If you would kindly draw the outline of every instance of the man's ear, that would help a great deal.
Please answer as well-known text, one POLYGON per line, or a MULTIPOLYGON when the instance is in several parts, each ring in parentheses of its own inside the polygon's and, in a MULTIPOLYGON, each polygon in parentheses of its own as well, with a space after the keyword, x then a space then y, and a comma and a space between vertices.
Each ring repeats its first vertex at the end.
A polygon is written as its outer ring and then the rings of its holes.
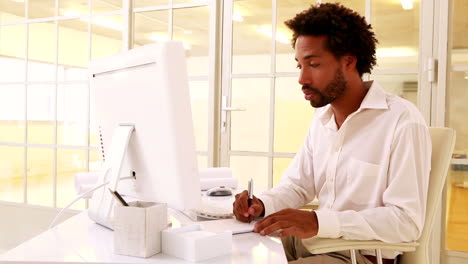
POLYGON ((342 58, 343 65, 346 69, 350 70, 352 69, 356 69, 357 60, 356 56, 348 55, 344 55, 342 58))

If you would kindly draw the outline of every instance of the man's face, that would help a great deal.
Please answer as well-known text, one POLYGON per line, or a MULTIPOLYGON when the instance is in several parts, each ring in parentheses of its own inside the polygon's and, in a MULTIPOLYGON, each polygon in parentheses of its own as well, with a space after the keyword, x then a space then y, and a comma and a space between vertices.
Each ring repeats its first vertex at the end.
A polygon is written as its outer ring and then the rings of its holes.
POLYGON ((296 41, 295 49, 296 53, 296 59, 300 73, 299 82, 302 86, 302 90, 305 95, 305 99, 309 101, 312 106, 316 108, 324 106, 333 102, 343 94, 347 87, 347 83, 343 73, 340 61, 335 58, 332 53, 324 48, 326 39, 326 36, 299 36, 296 41))

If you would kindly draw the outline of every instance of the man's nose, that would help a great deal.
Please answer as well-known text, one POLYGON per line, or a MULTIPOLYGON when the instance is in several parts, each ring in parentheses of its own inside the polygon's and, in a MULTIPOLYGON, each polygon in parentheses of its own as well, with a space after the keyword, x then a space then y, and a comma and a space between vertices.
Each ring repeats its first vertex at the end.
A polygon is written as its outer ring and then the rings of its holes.
POLYGON ((299 79, 298 81, 300 85, 310 84, 310 76, 309 76, 302 70, 301 70, 299 75, 299 79))

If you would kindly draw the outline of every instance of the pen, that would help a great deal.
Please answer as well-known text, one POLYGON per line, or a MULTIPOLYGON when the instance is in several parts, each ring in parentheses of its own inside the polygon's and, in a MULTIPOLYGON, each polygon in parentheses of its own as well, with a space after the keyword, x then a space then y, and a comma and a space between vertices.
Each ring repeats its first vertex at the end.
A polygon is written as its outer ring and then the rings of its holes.
POLYGON ((126 206, 128 206, 128 204, 121 196, 117 191, 113 191, 109 188, 108 188, 112 195, 114 197, 119 201, 121 205, 126 206))
MULTIPOLYGON (((253 179, 251 178, 248 183, 248 196, 249 194, 248 202, 248 206, 249 208, 252 204, 253 200, 253 179)), ((252 220, 252 216, 249 216, 248 220, 249 224, 252 220)))

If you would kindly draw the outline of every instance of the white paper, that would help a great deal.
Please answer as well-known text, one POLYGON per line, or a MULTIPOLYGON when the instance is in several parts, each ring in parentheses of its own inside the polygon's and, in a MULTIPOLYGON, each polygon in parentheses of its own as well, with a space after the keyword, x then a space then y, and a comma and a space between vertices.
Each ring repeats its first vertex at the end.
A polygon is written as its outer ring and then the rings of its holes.
POLYGON ((247 223, 239 221, 235 219, 223 219, 221 220, 215 220, 205 221, 199 222, 203 227, 205 231, 214 232, 218 232, 231 231, 233 235, 234 234, 240 234, 244 233, 253 232, 254 226, 257 221, 252 221, 251 223, 247 223))

